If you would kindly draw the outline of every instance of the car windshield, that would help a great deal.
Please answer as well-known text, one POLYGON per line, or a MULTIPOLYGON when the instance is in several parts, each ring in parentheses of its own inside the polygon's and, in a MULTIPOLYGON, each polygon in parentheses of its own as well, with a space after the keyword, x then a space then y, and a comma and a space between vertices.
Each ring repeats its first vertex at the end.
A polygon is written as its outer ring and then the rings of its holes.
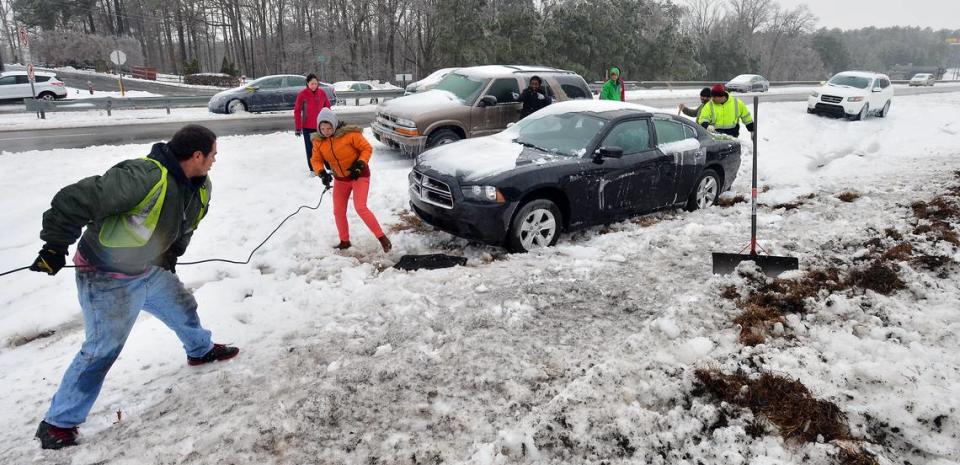
POLYGON ((749 83, 755 75, 740 75, 729 81, 732 83, 749 83))
POLYGON ((914 79, 926 79, 931 75, 927 74, 918 74, 914 76, 914 79))
POLYGON ((477 97, 486 82, 485 80, 472 78, 458 73, 451 73, 444 77, 434 89, 447 91, 453 94, 459 99, 470 105, 477 97))
POLYGON ((586 148, 604 126, 606 122, 602 119, 585 113, 571 112, 567 113, 549 115, 538 118, 530 118, 523 120, 514 127, 510 129, 515 135, 514 141, 522 145, 534 148, 560 156, 579 157, 586 153, 586 148))
POLYGON ((836 86, 841 86, 865 89, 869 86, 871 79, 866 77, 847 75, 836 75, 828 81, 828 84, 836 86))

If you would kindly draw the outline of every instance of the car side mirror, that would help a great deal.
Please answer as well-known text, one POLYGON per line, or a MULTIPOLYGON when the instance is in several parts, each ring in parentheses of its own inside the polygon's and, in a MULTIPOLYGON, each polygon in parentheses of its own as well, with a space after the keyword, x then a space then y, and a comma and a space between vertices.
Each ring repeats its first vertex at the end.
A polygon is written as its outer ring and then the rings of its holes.
POLYGON ((481 98, 479 102, 479 106, 482 107, 496 106, 498 102, 496 97, 491 95, 486 95, 481 98))
POLYGON ((605 146, 601 147, 595 151, 595 160, 599 161, 604 158, 621 158, 623 155, 623 149, 618 146, 605 146))

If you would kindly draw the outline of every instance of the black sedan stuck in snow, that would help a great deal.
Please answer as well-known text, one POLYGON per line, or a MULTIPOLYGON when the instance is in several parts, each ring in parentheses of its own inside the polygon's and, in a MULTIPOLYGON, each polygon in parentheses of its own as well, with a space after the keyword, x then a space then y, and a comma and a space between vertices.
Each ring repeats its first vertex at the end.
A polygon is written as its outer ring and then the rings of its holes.
POLYGON ((570 101, 549 106, 500 133, 437 147, 418 156, 409 177, 410 203, 413 211, 425 222, 454 235, 505 247, 514 252, 555 245, 560 233, 592 225, 608 223, 660 209, 683 206, 690 210, 712 206, 721 192, 730 188, 740 165, 741 144, 734 139, 708 132, 689 120, 636 104, 600 101, 570 101))

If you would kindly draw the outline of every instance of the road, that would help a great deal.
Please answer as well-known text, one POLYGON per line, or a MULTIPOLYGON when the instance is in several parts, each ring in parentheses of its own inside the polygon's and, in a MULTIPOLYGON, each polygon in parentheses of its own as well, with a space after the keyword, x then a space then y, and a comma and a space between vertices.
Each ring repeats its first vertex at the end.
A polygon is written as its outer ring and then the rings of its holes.
MULTIPOLYGON (((167 123, 133 124, 121 124, 110 126, 49 129, 0 130, 0 152, 20 152, 34 150, 48 150, 62 148, 78 148, 96 145, 109 145, 129 143, 144 143, 152 141, 165 140, 186 122, 180 121, 167 123)), ((292 130, 291 116, 287 113, 271 113, 248 119, 226 119, 214 117, 190 122, 205 125, 221 136, 243 134, 253 134, 292 130)), ((676 108, 681 102, 691 106, 696 103, 696 97, 682 98, 671 97, 637 100, 633 102, 660 108, 676 108)), ((956 92, 960 91, 960 85, 923 88, 897 87, 897 96, 906 96, 919 94, 956 92)), ((794 93, 761 95, 761 102, 805 102, 809 91, 794 93)), ((374 117, 375 110, 372 106, 368 112, 352 112, 341 114, 341 119, 351 124, 367 126, 374 117)), ((740 94, 741 98, 748 99, 752 94, 740 94)), ((895 104, 892 111, 896 111, 895 104)))
MULTIPOLYGON (((158 82, 147 82, 140 80, 124 79, 124 86, 126 90, 144 91, 165 96, 184 96, 213 95, 219 90, 170 85, 158 82)), ((52 72, 69 87, 86 90, 88 81, 92 82, 96 91, 107 91, 120 92, 118 79, 100 74, 77 73, 57 70, 52 72)), ((9 65, 7 70, 25 70, 24 66, 9 65)), ((47 71, 39 68, 36 71, 47 71)))

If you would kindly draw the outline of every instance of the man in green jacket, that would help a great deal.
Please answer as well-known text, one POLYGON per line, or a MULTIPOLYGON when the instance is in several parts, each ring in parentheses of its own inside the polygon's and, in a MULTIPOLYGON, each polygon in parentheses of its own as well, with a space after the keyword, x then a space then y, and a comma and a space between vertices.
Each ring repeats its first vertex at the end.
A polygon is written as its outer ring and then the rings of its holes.
POLYGON ((739 126, 742 121, 749 132, 754 132, 755 124, 749 110, 748 105, 736 97, 730 97, 722 84, 716 84, 711 89, 712 100, 704 105, 696 121, 705 129, 713 125, 716 132, 725 134, 735 137, 739 137, 739 126))
POLYGON ((233 358, 240 349, 211 342, 211 332, 202 327, 197 312, 197 302, 174 273, 177 260, 185 251, 195 228, 206 214, 209 204, 211 183, 207 175, 217 155, 215 134, 203 126, 187 125, 178 131, 169 142, 155 144, 147 157, 120 162, 102 175, 85 178, 60 190, 53 198, 50 209, 44 213, 41 237, 45 244, 30 269, 53 275, 64 267, 68 246, 80 239, 73 259, 80 303, 84 318, 86 339, 68 368, 36 435, 44 449, 58 449, 76 444, 77 426, 84 422, 98 395, 107 372, 119 355, 141 309, 147 310, 174 331, 183 344, 190 366, 233 358))
POLYGON ((711 98, 711 87, 705 87, 701 89, 699 98, 701 103, 697 108, 690 108, 681 103, 679 106, 679 111, 683 114, 687 116, 691 117, 695 119, 699 117, 700 112, 706 104, 711 98))
POLYGON ((601 90, 600 96, 600 100, 625 101, 625 92, 623 82, 620 78, 621 72, 618 67, 615 66, 610 68, 609 73, 609 79, 604 84, 601 90))

